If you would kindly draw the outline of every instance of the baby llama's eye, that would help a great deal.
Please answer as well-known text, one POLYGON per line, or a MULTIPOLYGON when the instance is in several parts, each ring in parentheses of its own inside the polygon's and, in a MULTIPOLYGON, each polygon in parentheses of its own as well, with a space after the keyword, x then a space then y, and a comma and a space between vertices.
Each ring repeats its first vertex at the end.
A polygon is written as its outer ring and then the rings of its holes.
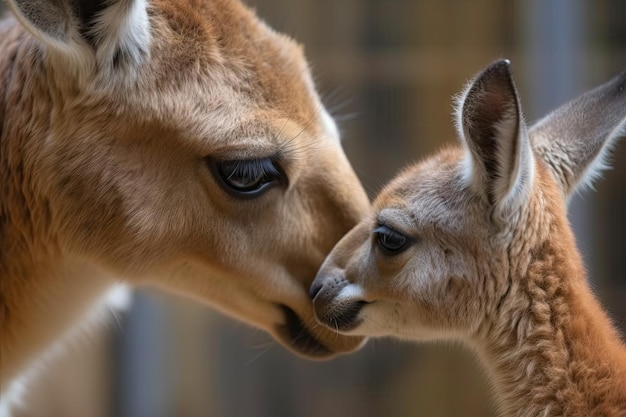
POLYGON ((373 232, 376 238, 376 241, 378 245, 386 255, 395 255, 400 253, 410 246, 412 242, 408 237, 401 233, 384 225, 379 225, 373 232))
POLYGON ((284 175, 275 161, 271 158, 264 158, 244 160, 228 160, 220 161, 207 158, 207 163, 221 186, 232 195, 239 198, 252 198, 257 197, 273 186, 284 180, 284 175))

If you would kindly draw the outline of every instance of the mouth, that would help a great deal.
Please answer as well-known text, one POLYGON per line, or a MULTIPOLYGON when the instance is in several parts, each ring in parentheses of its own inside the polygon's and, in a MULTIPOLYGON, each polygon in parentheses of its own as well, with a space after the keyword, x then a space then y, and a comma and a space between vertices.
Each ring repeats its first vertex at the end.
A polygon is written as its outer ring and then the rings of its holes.
POLYGON ((326 309, 320 309, 316 303, 316 309, 315 311, 318 321, 326 326, 339 332, 347 332, 353 330, 359 326, 363 320, 358 316, 363 306, 370 303, 360 300, 359 301, 345 302, 340 304, 338 308, 331 309, 327 307, 326 309))
POLYGON ((286 343, 289 347, 295 350, 299 353, 310 358, 317 358, 321 359, 334 356, 333 351, 320 342, 312 335, 298 315, 289 307, 282 305, 280 307, 283 313, 285 320, 284 324, 277 327, 278 333, 282 341, 286 343))
POLYGON ((319 335, 314 335, 302 319, 290 308, 284 305, 279 305, 284 317, 284 322, 276 327, 276 333, 280 341, 288 348, 298 354, 308 359, 315 359, 319 360, 330 359, 342 353, 347 353, 356 350, 362 346, 364 341, 362 337, 343 336, 324 328, 324 326, 319 326, 320 335, 324 335, 326 339, 332 342, 333 348, 326 343, 321 341, 319 335))

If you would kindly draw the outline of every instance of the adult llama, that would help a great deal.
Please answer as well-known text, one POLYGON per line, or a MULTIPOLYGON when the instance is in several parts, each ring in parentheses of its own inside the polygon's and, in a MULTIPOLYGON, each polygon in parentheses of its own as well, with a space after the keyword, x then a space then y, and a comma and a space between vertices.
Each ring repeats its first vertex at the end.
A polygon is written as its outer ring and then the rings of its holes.
POLYGON ((363 337, 341 336, 316 324, 307 290, 330 248, 369 210, 368 200, 341 148, 337 127, 319 100, 301 47, 286 36, 274 32, 237 0, 8 0, 12 13, 0 24, 0 385, 3 389, 82 320, 115 284, 152 285, 192 297, 272 334, 285 348, 309 358, 326 358, 354 350, 362 344, 363 337))

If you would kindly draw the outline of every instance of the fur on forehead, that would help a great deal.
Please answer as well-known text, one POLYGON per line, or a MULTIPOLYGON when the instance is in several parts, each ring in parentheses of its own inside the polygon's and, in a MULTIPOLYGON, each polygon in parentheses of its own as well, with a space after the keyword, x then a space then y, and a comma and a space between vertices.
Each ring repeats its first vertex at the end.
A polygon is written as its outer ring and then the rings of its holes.
POLYGON ((464 213, 470 205, 468 200, 477 198, 463 178, 463 149, 458 146, 447 146, 434 156, 411 166, 405 169, 388 184, 379 194, 373 203, 374 210, 378 212, 385 208, 392 207, 404 207, 414 218, 416 226, 425 227, 434 227, 452 232, 461 230, 462 222, 465 217, 464 213))
POLYGON ((175 2, 158 0, 153 6, 155 13, 152 17, 155 34, 153 51, 154 59, 152 74, 147 74, 152 83, 166 83, 172 90, 186 90, 187 86, 205 96, 229 97, 236 96, 245 97, 247 103, 265 108, 283 107, 296 116, 303 113, 310 117, 311 98, 317 99, 312 81, 301 46, 286 36, 273 31, 240 3, 220 0, 204 1, 199 9, 188 1, 175 2), (222 90, 224 85, 229 86, 230 92, 224 96, 224 91, 214 94, 215 90, 222 90), (241 27, 241 30, 233 32, 232 27, 241 27))

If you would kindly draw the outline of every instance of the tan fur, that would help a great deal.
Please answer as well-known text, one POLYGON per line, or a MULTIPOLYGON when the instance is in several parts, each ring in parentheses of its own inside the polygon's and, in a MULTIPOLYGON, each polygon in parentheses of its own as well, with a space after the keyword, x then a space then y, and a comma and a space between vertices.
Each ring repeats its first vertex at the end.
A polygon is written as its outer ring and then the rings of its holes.
MULTIPOLYGON (((316 324, 306 290, 329 249, 369 209, 367 199, 342 150, 334 127, 316 94, 301 47, 283 35, 275 33, 238 2, 230 0, 152 0, 119 0, 106 7, 90 32, 72 26, 76 15, 67 23, 68 32, 60 34, 55 21, 38 21, 36 7, 49 4, 45 1, 22 2, 16 0, 10 4, 24 26, 11 16, 0 25, 0 170, 0 383, 2 388, 72 326, 116 282, 154 285, 199 299, 273 334, 282 344, 307 357, 327 357, 359 347, 362 337, 340 337, 316 324), (242 200, 229 195, 220 186, 203 159, 242 160, 276 156, 288 181, 256 198, 242 200)), ((50 2, 70 6, 76 2, 50 2)))
MULTIPOLYGON (((588 125, 606 123, 604 137, 581 137, 578 143, 573 132, 536 128, 530 130, 530 140, 541 145, 533 157, 523 156, 522 146, 530 146, 521 114, 511 110, 517 101, 506 63, 496 63, 476 78, 460 101, 460 133, 468 146, 449 148, 402 172, 375 198, 373 214, 341 240, 326 260, 311 289, 318 318, 324 324, 348 335, 391 336, 415 340, 459 340, 474 348, 489 374, 501 416, 626 416, 626 348, 591 291, 566 216, 566 199, 574 187, 562 188, 562 172, 575 176, 597 157, 591 139, 611 142, 626 126, 626 74, 573 102, 576 118, 584 111, 588 125), (561 159, 563 170, 553 170, 554 155, 545 139, 548 131, 554 143, 579 144, 586 154, 574 167, 561 159), (392 256, 383 252, 376 229, 383 224, 411 239, 413 243, 392 256), (508 180, 507 161, 517 161, 517 167, 508 173, 525 172, 518 184, 511 182, 504 194, 500 183, 508 180), (520 145, 507 147, 504 161, 489 159, 496 154, 494 146, 507 140, 520 145)), ((573 115, 561 109, 547 125, 575 126, 563 118, 573 115)))

